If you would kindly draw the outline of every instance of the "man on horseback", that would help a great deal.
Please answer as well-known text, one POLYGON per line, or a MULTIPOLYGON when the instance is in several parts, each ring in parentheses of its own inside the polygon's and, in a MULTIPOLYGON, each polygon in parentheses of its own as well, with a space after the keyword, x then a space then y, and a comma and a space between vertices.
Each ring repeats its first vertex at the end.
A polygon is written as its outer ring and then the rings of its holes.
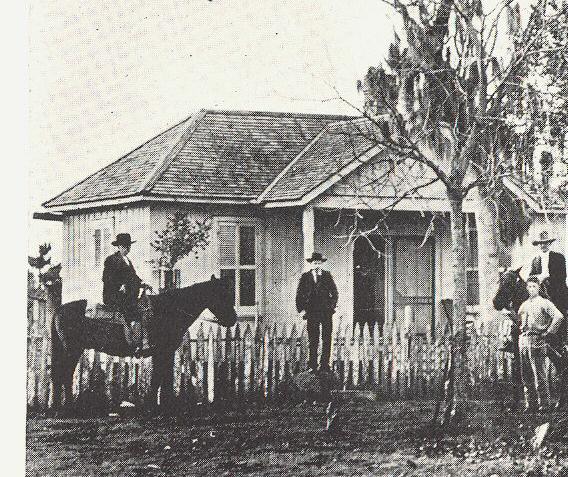
POLYGON ((541 290, 543 295, 551 300, 559 310, 565 315, 568 307, 568 290, 566 286, 566 265, 565 258, 561 253, 555 252, 550 250, 550 246, 556 239, 549 236, 548 231, 542 231, 532 244, 540 247, 540 253, 532 260, 530 275, 538 277, 541 283, 541 290))
POLYGON ((138 301, 141 295, 141 291, 147 287, 137 274, 131 261, 127 256, 134 242, 129 233, 119 233, 111 244, 117 247, 119 251, 105 258, 103 274, 103 301, 105 305, 123 313, 127 322, 131 327, 134 344, 134 355, 140 355, 143 343, 142 336, 142 317, 138 305, 138 301))

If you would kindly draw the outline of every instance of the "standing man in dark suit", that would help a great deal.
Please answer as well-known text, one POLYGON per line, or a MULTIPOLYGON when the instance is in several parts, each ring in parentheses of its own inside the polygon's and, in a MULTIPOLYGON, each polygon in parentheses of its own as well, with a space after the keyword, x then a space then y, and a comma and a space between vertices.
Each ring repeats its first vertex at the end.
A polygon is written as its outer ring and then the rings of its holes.
POLYGON ((119 233, 112 244, 118 248, 117 252, 107 257, 104 263, 103 278, 103 300, 104 304, 123 313, 127 322, 130 324, 133 334, 133 340, 137 344, 135 354, 139 354, 142 343, 141 314, 138 308, 138 301, 141 289, 145 287, 142 281, 138 276, 131 261, 127 256, 130 251, 133 242, 129 233, 119 233))
POLYGON ((542 231, 532 244, 540 247, 540 252, 532 261, 530 274, 537 276, 541 283, 541 295, 549 299, 564 316, 556 333, 547 335, 547 355, 555 367, 560 377, 560 399, 556 406, 558 408, 568 408, 568 353, 564 345, 567 335, 568 289, 566 285, 566 263, 565 258, 561 253, 550 251, 550 244, 556 240, 549 235, 547 231, 542 231))
POLYGON ((307 327, 309 343, 309 353, 308 368, 310 372, 315 372, 317 368, 317 359, 321 326, 322 346, 322 354, 320 362, 320 371, 330 371, 331 338, 332 334, 332 318, 338 299, 338 293, 336 285, 330 272, 322 269, 322 265, 327 259, 321 253, 315 252, 307 260, 311 265, 311 270, 302 274, 297 291, 296 300, 296 306, 298 311, 307 322, 307 327))

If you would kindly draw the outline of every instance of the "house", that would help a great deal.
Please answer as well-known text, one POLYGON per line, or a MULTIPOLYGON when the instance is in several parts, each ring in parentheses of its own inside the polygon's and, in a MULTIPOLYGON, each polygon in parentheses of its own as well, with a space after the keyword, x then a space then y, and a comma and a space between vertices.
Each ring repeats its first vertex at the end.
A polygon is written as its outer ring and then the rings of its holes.
MULTIPOLYGON (((102 291, 102 266, 105 256, 112 252, 111 239, 119 232, 130 232, 137 241, 130 254, 141 276, 156 289, 164 277, 152 264, 154 231, 163 229, 170 214, 181 208, 197 219, 209 219, 212 225, 211 244, 196 257, 189 257, 176 264, 176 285, 183 286, 209 278, 212 273, 228 278, 234 285, 235 304, 241 320, 261 320, 266 324, 296 322, 295 293, 298 280, 306 264, 304 258, 317 249, 330 259, 326 264, 336 279, 340 297, 336 314, 347 320, 377 321, 385 333, 411 326, 414 333, 433 336, 444 328, 446 314, 441 301, 453 297, 450 230, 447 215, 450 208, 443 188, 423 165, 403 163, 376 145, 372 136, 381 133, 367 120, 356 117, 286 113, 202 110, 43 204, 46 210, 37 217, 61 221, 63 230, 63 301, 85 298, 99 301, 102 291)), ((466 200, 468 249, 468 300, 472 314, 479 300, 475 220, 476 202, 473 198, 466 200)), ((564 239, 556 244, 566 249, 566 210, 554 210, 554 219, 564 239)))

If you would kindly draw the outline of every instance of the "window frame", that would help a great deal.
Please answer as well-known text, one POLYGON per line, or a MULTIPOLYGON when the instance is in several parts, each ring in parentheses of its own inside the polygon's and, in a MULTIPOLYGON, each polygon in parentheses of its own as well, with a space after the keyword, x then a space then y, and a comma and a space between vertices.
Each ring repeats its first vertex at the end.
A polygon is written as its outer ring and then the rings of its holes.
POLYGON ((104 262, 107 256, 114 252, 111 243, 114 236, 115 222, 114 217, 103 217, 101 218, 94 218, 89 221, 88 230, 88 248, 87 246, 88 254, 88 272, 90 276, 90 282, 95 291, 93 293, 102 300, 102 286, 103 288, 102 278, 104 266, 104 262), (97 263, 97 256, 95 236, 97 230, 100 230, 100 249, 97 263), (108 230, 108 241, 105 243, 105 230, 108 230))
POLYGON ((257 319, 259 312, 260 300, 263 292, 262 285, 262 266, 261 262, 262 252, 261 246, 263 229, 261 219, 253 217, 216 217, 214 220, 215 232, 214 236, 215 240, 216 268, 216 273, 221 277, 221 270, 235 270, 235 309, 239 318, 246 319, 257 319), (235 228, 235 234, 234 255, 235 263, 232 265, 222 265, 220 251, 221 246, 219 233, 221 225, 228 225, 235 228), (240 236, 239 229, 244 226, 254 228, 255 236, 254 253, 255 263, 252 265, 244 265, 239 263, 240 257, 240 236), (254 270, 255 286, 255 296, 253 305, 240 305, 240 270, 254 270))
POLYGON ((114 220, 110 218, 91 219, 89 226, 89 259, 90 263, 89 264, 93 269, 102 271, 106 257, 112 253, 112 249, 111 242, 113 238, 114 228, 114 220), (100 231, 100 241, 99 260, 97 263, 97 258, 95 236, 97 231, 100 231), (108 243, 105 243, 105 229, 108 230, 108 243))
POLYGON ((466 213, 464 216, 464 223, 466 243, 466 303, 468 310, 474 312, 478 309, 480 304, 479 263, 479 256, 476 257, 475 266, 470 265, 469 260, 471 252, 471 233, 473 232, 475 235, 477 254, 479 254, 479 237, 475 215, 474 213, 466 213), (470 283, 468 278, 471 273, 475 273, 477 277, 477 301, 474 303, 469 303, 470 291, 470 283))

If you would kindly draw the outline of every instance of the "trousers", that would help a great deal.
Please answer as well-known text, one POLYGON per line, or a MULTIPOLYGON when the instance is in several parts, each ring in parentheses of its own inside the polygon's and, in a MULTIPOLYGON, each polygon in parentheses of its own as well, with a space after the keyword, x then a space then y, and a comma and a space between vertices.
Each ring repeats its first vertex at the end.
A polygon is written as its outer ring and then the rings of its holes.
POLYGON ((318 360, 318 351, 320 339, 320 329, 321 327, 322 352, 320 362, 320 367, 329 367, 331 349, 332 327, 332 316, 328 314, 317 314, 313 313, 307 316, 307 328, 309 344, 309 352, 308 367, 313 368, 317 368, 318 360))
POLYGON ((546 407, 550 406, 550 392, 549 385, 546 373, 546 347, 541 345, 543 340, 541 336, 521 335, 519 341, 522 380, 524 388, 525 400, 527 407, 534 407, 537 402, 539 406, 546 407))

